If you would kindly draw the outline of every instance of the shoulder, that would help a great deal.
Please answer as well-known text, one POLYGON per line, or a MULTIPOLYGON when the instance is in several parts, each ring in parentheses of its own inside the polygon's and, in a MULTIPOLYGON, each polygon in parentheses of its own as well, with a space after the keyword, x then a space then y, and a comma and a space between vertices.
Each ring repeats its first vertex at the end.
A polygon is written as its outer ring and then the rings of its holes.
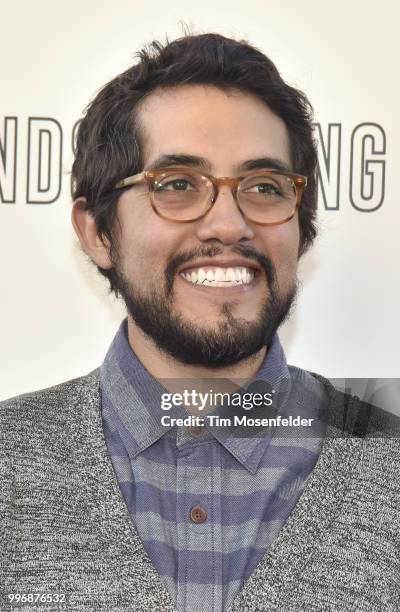
POLYGON ((330 416, 329 423, 347 433, 368 439, 385 437, 400 439, 400 392, 398 399, 398 407, 393 405, 393 401, 384 402, 380 397, 378 403, 376 393, 370 392, 378 387, 379 379, 329 379, 319 374, 307 371, 297 367, 289 366, 292 384, 308 394, 317 395, 328 407, 330 416))
MULTIPOLYGON (((397 504, 399 500, 400 472, 400 417, 392 411, 394 405, 384 404, 376 405, 374 395, 368 394, 365 399, 352 394, 325 378, 317 374, 304 371, 299 380, 308 381, 311 385, 310 377, 323 386, 328 403, 328 414, 331 436, 347 439, 351 444, 357 440, 357 446, 360 450, 360 458, 357 471, 364 484, 365 488, 372 487, 376 490, 390 490, 397 504)), ((350 378, 344 388, 355 390, 357 386, 352 385, 350 378)), ((376 380, 368 380, 369 389, 376 387, 376 380)))
POLYGON ((31 408, 36 409, 40 407, 51 406, 64 400, 71 401, 80 396, 82 392, 99 382, 99 369, 97 368, 88 374, 47 388, 23 394, 0 401, 0 414, 4 414, 17 408, 22 409, 27 409, 31 408))
POLYGON ((55 430, 59 431, 62 427, 66 426, 72 417, 76 419, 81 406, 91 402, 95 403, 99 401, 99 368, 86 375, 42 390, 17 396, 0 402, 0 438, 3 449, 14 447, 38 435, 42 438, 50 438, 55 430))

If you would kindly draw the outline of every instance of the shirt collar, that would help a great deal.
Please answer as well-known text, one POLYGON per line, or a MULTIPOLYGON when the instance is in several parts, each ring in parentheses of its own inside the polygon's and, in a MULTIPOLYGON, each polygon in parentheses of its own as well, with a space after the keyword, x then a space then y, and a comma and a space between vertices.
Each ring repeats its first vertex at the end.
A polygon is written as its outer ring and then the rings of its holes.
MULTIPOLYGON (((119 433, 130 458, 134 458, 174 428, 161 425, 161 395, 167 391, 160 382, 151 375, 139 360, 130 346, 127 331, 127 318, 122 323, 107 353, 100 370, 100 382, 103 405, 107 405, 108 413, 119 433)), ((249 437, 238 436, 231 430, 221 427, 207 425, 208 432, 248 470, 254 474, 270 441, 270 434, 266 433, 249 437)), ((280 397, 287 396, 290 386, 290 375, 285 356, 277 335, 275 335, 268 350, 265 358, 254 380, 267 382, 274 389, 284 390, 280 397)), ((191 436, 183 434, 177 437, 178 444, 195 443, 191 436)), ((182 416, 181 410, 173 407, 168 413, 172 416, 182 416)))

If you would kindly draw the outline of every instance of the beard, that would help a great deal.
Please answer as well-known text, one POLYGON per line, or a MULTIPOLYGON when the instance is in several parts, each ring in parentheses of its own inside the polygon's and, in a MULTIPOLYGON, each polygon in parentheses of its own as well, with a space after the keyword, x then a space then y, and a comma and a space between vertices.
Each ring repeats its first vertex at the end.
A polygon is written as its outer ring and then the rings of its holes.
POLYGON ((128 312, 136 324, 155 344, 158 348, 183 364, 203 366, 215 369, 228 367, 253 357, 264 347, 270 344, 273 336, 278 328, 288 316, 294 303, 297 291, 296 280, 287 293, 283 294, 279 291, 274 267, 271 260, 251 248, 239 246, 233 251, 258 263, 265 274, 269 289, 253 321, 249 321, 236 317, 232 314, 233 303, 228 301, 221 305, 221 319, 214 329, 207 329, 186 319, 179 313, 173 312, 173 286, 177 269, 183 264, 200 257, 212 257, 222 253, 222 249, 215 247, 201 248, 172 256, 166 268, 165 281, 158 289, 146 294, 125 277, 119 256, 114 253, 113 262, 117 292, 123 298, 128 312))

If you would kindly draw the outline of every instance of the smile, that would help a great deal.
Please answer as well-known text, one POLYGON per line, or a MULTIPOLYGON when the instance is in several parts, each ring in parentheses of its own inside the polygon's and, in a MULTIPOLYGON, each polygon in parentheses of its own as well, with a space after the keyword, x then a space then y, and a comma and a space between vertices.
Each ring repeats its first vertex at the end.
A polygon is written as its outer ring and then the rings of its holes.
POLYGON ((226 268, 220 267, 201 267, 183 271, 180 274, 184 279, 193 284, 212 287, 229 287, 243 285, 249 285, 253 280, 255 276, 255 270, 250 268, 242 267, 230 267, 226 268))

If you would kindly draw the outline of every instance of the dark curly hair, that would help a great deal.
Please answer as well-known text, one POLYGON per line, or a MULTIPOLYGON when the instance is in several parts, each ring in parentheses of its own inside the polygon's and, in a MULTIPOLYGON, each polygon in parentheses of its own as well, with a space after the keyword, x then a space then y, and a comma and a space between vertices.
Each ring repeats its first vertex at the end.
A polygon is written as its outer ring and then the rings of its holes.
MULTIPOLYGON (((136 118, 139 103, 156 88, 189 84, 207 84, 223 89, 235 89, 255 95, 283 120, 288 130, 292 165, 295 171, 308 176, 308 183, 299 212, 300 240, 300 255, 310 247, 316 235, 316 179, 317 149, 313 136, 312 107, 304 94, 284 82, 273 62, 260 51, 244 41, 238 41, 213 33, 197 35, 188 35, 163 45, 156 40, 138 53, 138 62, 105 85, 87 107, 78 127, 74 161, 72 169, 72 196, 74 200, 83 196, 87 199, 86 209, 90 211, 96 221, 100 235, 107 238, 111 245, 111 251, 115 246, 115 233, 116 205, 122 191, 114 189, 116 182, 125 177, 142 171, 143 167, 139 134, 136 118)), ((97 269, 109 280, 111 291, 117 292, 117 284, 114 270, 97 269)))

